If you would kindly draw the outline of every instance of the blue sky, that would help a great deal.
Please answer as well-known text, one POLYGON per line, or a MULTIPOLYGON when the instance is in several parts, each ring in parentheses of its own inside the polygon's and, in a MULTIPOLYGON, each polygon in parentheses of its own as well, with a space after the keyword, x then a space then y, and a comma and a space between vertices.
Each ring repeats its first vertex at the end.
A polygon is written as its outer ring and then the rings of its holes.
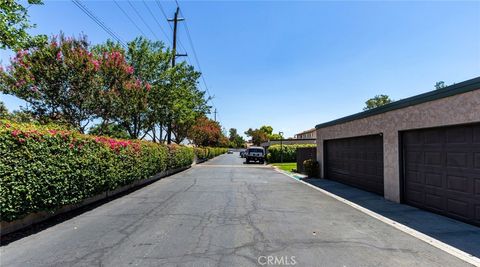
MULTIPOLYGON (((213 103, 218 110, 218 118, 225 128, 236 127, 240 132, 266 124, 273 126, 275 132, 282 131, 289 136, 324 122, 361 111, 367 99, 377 94, 387 94, 396 100, 432 90, 436 81, 442 80, 449 84, 480 76, 480 2, 404 1, 350 1, 346 2, 326 1, 291 2, 287 1, 180 1, 180 6, 188 24, 195 48, 211 94, 215 96, 213 103)), ((44 6, 30 6, 31 21, 38 25, 30 32, 52 35, 63 31, 68 35, 86 34, 93 44, 105 41, 109 36, 95 24, 70 1, 47 1, 44 6)), ((84 1, 85 5, 126 42, 140 34, 112 1, 84 1)), ((132 2, 159 38, 165 41, 165 37, 141 0, 132 2)), ((125 0, 119 3, 150 38, 155 38, 138 18, 125 0)), ((164 30, 170 33, 170 29, 155 2, 147 0, 147 4, 156 15, 164 30)), ((17 109, 22 102, 10 96, 0 95, 10 110, 17 109)), ((193 55, 183 28, 180 24, 180 39, 190 55, 193 55)), ((161 1, 168 15, 173 15, 175 3, 171 1, 161 1)), ((0 51, 0 59, 5 66, 11 54, 7 51, 0 51)))

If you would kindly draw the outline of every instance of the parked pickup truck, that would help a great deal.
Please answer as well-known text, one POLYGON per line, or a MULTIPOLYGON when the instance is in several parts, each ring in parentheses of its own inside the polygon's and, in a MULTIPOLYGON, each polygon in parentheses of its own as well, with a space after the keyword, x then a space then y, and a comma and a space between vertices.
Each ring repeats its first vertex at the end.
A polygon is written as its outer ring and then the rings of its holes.
POLYGON ((265 160, 265 149, 261 147, 248 147, 245 153, 246 161, 247 164, 251 162, 255 162, 256 161, 260 163, 261 164, 263 164, 265 160))

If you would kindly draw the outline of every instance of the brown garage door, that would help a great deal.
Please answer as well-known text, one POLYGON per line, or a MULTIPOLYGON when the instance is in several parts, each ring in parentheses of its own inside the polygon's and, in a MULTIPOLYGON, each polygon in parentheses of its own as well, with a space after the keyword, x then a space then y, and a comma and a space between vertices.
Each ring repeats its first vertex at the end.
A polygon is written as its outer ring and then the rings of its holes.
POLYGON ((480 225, 480 124, 436 128, 403 132, 403 141, 403 201, 408 204, 422 208, 474 224, 480 225))
POLYGON ((366 136, 351 138, 329 140, 325 141, 325 174, 326 178, 337 181, 363 189, 372 192, 382 195, 384 194, 383 171, 383 139, 381 135, 366 136))

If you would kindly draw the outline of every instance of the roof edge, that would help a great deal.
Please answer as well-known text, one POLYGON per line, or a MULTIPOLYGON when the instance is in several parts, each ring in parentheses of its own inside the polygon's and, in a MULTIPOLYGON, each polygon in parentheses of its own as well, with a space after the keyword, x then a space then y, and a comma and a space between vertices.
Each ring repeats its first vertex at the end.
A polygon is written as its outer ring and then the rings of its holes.
POLYGON ((476 90, 480 88, 480 76, 472 79, 468 80, 452 85, 448 86, 444 88, 431 91, 410 97, 403 99, 369 110, 357 113, 337 119, 327 122, 316 125, 316 129, 327 127, 360 119, 395 110, 427 102, 444 98, 451 96, 476 90))

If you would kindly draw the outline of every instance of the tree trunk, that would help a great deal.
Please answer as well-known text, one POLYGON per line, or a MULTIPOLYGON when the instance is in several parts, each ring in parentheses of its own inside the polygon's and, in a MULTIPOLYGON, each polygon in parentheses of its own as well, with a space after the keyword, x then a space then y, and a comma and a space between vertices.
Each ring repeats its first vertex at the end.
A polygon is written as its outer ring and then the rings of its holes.
POLYGON ((159 136, 159 141, 162 143, 164 143, 163 136, 163 125, 161 122, 159 125, 159 131, 160 129, 159 136))
POLYGON ((157 143, 155 142, 157 142, 156 139, 156 128, 155 124, 153 124, 152 128, 153 134, 153 138, 152 136, 153 142, 157 143))

